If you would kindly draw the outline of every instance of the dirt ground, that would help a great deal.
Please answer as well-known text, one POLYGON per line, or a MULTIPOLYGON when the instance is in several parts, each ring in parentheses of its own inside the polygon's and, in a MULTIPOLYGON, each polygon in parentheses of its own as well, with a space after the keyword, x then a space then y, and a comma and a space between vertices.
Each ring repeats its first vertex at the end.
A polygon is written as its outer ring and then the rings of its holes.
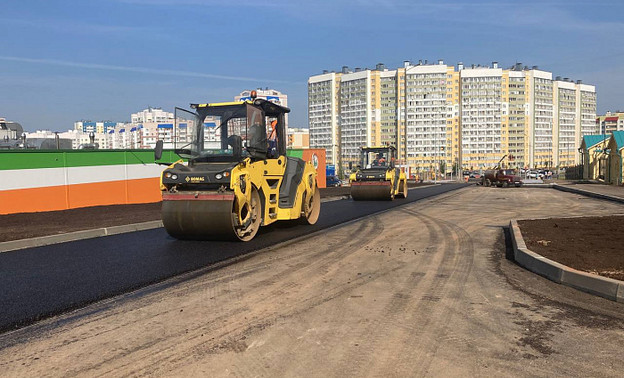
MULTIPOLYGON (((579 201, 576 195, 552 190, 525 188, 495 190, 474 186, 437 197, 412 203, 299 240, 272 247, 227 265, 209 267, 56 317, 22 329, 0 335, 0 370, 5 377, 57 376, 242 377, 435 377, 484 376, 523 377, 528 376, 621 377, 624 364, 624 305, 551 282, 508 260, 504 229, 511 219, 578 216, 622 213, 622 205, 591 199, 579 201)), ((171 253, 184 253, 179 244, 171 240, 171 253)))
POLYGON ((603 217, 562 218, 543 219, 518 222, 527 247, 533 251, 552 260, 576 269, 624 281, 624 216, 605 216, 603 217))
POLYGON ((161 219, 161 202, 144 204, 100 206, 57 211, 0 215, 0 242, 30 238, 105 227, 152 221, 161 219))

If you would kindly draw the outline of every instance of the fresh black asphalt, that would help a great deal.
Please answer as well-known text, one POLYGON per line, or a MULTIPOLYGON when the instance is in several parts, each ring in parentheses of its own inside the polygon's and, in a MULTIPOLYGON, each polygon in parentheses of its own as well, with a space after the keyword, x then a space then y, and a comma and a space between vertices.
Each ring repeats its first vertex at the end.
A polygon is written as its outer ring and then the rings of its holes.
POLYGON ((249 242, 227 242, 181 241, 171 238, 163 228, 14 251, 0 254, 0 332, 5 332, 72 309, 158 282, 177 275, 207 267, 214 263, 242 255, 374 213, 464 187, 466 184, 445 184, 411 190, 407 199, 398 199, 394 201, 376 201, 358 202, 350 200, 341 200, 322 203, 320 217, 316 225, 296 225, 291 222, 283 222, 261 228, 255 239, 249 242))

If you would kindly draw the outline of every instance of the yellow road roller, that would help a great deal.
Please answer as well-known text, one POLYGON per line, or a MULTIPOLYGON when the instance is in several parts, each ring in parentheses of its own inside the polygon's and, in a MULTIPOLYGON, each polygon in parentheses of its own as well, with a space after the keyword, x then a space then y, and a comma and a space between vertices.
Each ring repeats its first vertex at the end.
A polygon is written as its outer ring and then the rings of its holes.
POLYGON ((408 194, 407 180, 404 171, 395 166, 396 149, 392 146, 385 146, 381 147, 361 147, 361 161, 355 172, 350 175, 350 182, 351 188, 350 193, 353 200, 393 200, 395 197, 406 198, 408 194))
MULTIPOLYGON (((178 239, 209 240, 233 240, 248 241, 254 238, 260 227, 282 220, 297 220, 306 224, 315 224, 320 214, 320 194, 317 185, 317 173, 312 163, 286 155, 286 142, 285 115, 290 109, 257 97, 253 90, 251 99, 245 101, 205 104, 191 104, 192 111, 176 108, 172 134, 176 136, 175 152, 182 159, 170 165, 162 172, 160 186, 162 193, 162 218, 165 229, 172 236, 178 239)), ((159 141, 154 152, 157 160, 162 156, 163 142, 159 141)))

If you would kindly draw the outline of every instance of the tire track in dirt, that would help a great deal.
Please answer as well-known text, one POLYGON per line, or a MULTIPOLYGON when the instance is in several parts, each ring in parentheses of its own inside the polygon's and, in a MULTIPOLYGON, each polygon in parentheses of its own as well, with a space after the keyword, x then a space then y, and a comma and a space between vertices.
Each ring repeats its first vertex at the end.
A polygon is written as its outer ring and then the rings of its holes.
MULTIPOLYGON (((455 308, 460 302, 456 300, 461 297, 465 283, 471 270, 474 251, 470 236, 461 228, 452 224, 407 208, 400 211, 418 219, 430 222, 434 225, 435 232, 431 238, 443 241, 442 246, 437 252, 441 258, 434 275, 428 275, 432 278, 427 284, 416 287, 408 306, 404 310, 406 314, 405 323, 414 325, 410 327, 409 337, 404 331, 399 333, 396 340, 385 349, 379 360, 384 362, 376 366, 370 375, 377 376, 385 376, 389 373, 397 375, 411 374, 418 372, 425 374, 437 347, 446 334, 450 319, 459 309, 455 308)), ((470 342, 462 338, 461 343, 470 342)))
MULTIPOLYGON (((215 297, 221 299, 224 297, 231 300, 240 300, 240 295, 233 297, 228 297, 226 291, 232 282, 237 282, 262 270, 267 269, 267 263, 284 268, 287 272, 296 273, 297 269, 306 268, 300 263, 293 265, 287 265, 289 261, 301 258, 314 258, 314 261, 318 261, 316 257, 322 259, 326 257, 331 250, 337 246, 351 239, 348 235, 325 248, 315 251, 313 256, 304 250, 294 249, 289 249, 289 253, 267 256, 273 251, 269 249, 263 253, 263 257, 269 258, 268 263, 264 258, 257 261, 247 261, 239 263, 235 266, 230 266, 225 269, 219 269, 205 273, 209 275, 198 284, 203 288, 215 293, 215 297)), ((268 286, 277 282, 283 273, 283 270, 275 273, 270 277, 255 285, 259 287, 268 286)), ((91 315, 89 320, 85 321, 82 325, 88 325, 105 319, 117 315, 117 312, 112 311, 100 316, 95 316, 91 315)), ((358 226, 357 233, 369 234, 368 231, 374 226, 370 222, 364 222, 358 226)), ((173 295, 183 295, 183 292, 199 288, 193 288, 183 287, 179 286, 171 288, 173 295)), ((137 301, 134 309, 140 309, 143 304, 137 301)), ((120 324, 121 328, 129 324, 120 324)), ((92 336, 98 336, 98 334, 92 336)))
MULTIPOLYGON (((241 298, 241 290, 230 286, 235 282, 268 267, 283 267, 273 274, 273 278, 261 285, 255 285, 254 290, 266 290, 271 287, 271 282, 277 282, 276 276, 285 277, 284 270, 291 275, 297 275, 298 271, 305 268, 313 268, 320 264, 329 265, 346 254, 353 252, 354 248, 347 250, 342 250, 340 254, 332 253, 332 248, 349 240, 351 235, 344 235, 322 249, 316 250, 311 256, 309 251, 301 251, 297 249, 291 249, 286 253, 282 253, 277 256, 268 256, 270 261, 266 261, 267 255, 263 254, 262 258, 257 262, 253 260, 247 260, 229 269, 224 269, 211 272, 208 280, 197 281, 197 285, 191 287, 180 285, 169 288, 171 295, 181 297, 188 291, 203 290, 208 292, 207 296, 216 303, 238 303, 241 298), (312 259, 312 263, 305 266, 299 264, 299 270, 295 271, 283 262, 303 258, 312 259), (244 271, 233 274, 232 269, 244 271)), ((101 338, 111 334, 123 332, 123 329, 135 327, 134 323, 136 319, 132 318, 123 323, 111 322, 115 326, 94 332, 90 325, 118 317, 119 312, 113 308, 100 316, 88 317, 83 317, 83 322, 72 326, 86 329, 80 337, 66 340, 55 349, 67 347, 76 342, 85 342, 92 338, 101 338)), ((100 368, 113 361, 118 362, 125 355, 134 355, 141 350, 164 349, 158 342, 169 343, 174 335, 169 335, 161 338, 157 338, 144 345, 140 344, 130 348, 119 348, 108 358, 101 359, 100 363, 74 373, 93 371, 100 368)), ((189 328, 179 337, 184 337, 187 331, 204 331, 212 326, 216 327, 223 322, 240 314, 247 309, 238 307, 218 308, 219 316, 204 320, 201 324, 197 324, 195 328, 189 328)), ((369 232, 371 228, 376 226, 370 219, 357 226, 356 232, 375 238, 375 234, 369 232)), ((288 284, 279 289, 275 289, 264 301, 269 301, 294 286, 288 284)), ((174 317, 177 312, 183 310, 176 307, 159 312, 156 316, 174 317)), ((131 312, 142 313, 144 302, 140 300, 133 303, 131 312)), ((51 326, 50 336, 63 333, 64 328, 55 328, 51 326)), ((120 364, 118 369, 124 369, 137 363, 133 361, 126 364, 120 364)), ((247 290, 246 295, 258 295, 247 290)), ((55 350, 48 350, 41 353, 53 353, 55 350)), ((114 369, 107 373, 115 373, 114 369)), ((158 297, 160 294, 151 292, 158 297)), ((295 280, 281 282, 291 282, 295 280)))
MULTIPOLYGON (((335 285, 325 278, 329 272, 329 267, 335 265, 359 250, 360 246, 356 243, 347 243, 353 234, 361 235, 364 242, 374 239, 383 231, 383 227, 376 223, 375 217, 364 221, 355 232, 332 242, 323 248, 312 254, 307 253, 304 260, 291 267, 284 272, 278 273, 274 277, 279 276, 278 280, 269 280, 265 282, 259 282, 254 286, 263 287, 269 287, 281 281, 290 282, 290 284, 282 285, 271 290, 269 294, 263 297, 263 302, 272 303, 291 292, 299 289, 304 290, 301 286, 312 285, 317 286, 313 292, 324 294, 302 300, 294 306, 288 306, 288 300, 281 304, 281 312, 264 314, 263 318, 256 320, 261 322, 268 321, 267 325, 275 325, 277 318, 281 321, 307 311, 339 296, 343 295, 345 291, 337 291, 333 287, 317 287, 319 286, 330 286, 335 285)), ((269 372, 265 375, 261 373, 267 365, 264 355, 255 355, 253 351, 247 351, 246 361, 253 360, 256 368, 250 371, 241 372, 241 376, 247 376, 251 375, 258 376, 271 376, 269 372)), ((238 338, 253 334, 256 327, 252 325, 247 327, 240 332, 235 331, 228 337, 238 338)), ((264 354, 278 353, 270 343, 263 346, 271 351, 263 351, 264 354)), ((346 291, 353 290, 353 288, 346 288, 346 291)))
MULTIPOLYGON (((346 372, 346 376, 355 376, 368 375, 373 368, 382 360, 379 356, 380 352, 386 349, 395 340, 389 340, 387 336, 401 324, 400 319, 412 298, 411 293, 420 285, 425 285, 433 279, 423 271, 421 265, 427 264, 437 267, 442 262, 441 255, 436 252, 440 245, 431 243, 435 240, 431 237, 438 232, 434 223, 424 218, 417 218, 416 226, 422 224, 427 231, 423 234, 413 232, 405 243, 409 244, 412 239, 422 236, 426 237, 426 241, 419 246, 426 246, 426 252, 419 258, 423 260, 422 264, 417 264, 418 269, 402 269, 401 275, 407 278, 398 285, 393 285, 391 294, 383 307, 367 316, 371 320, 370 324, 357 332, 353 331, 348 337, 349 339, 358 340, 358 348, 351 348, 336 364, 333 370, 337 372, 346 372)), ((400 227, 396 227, 394 232, 399 232, 400 227)))
MULTIPOLYGON (((260 324, 261 328, 274 325, 278 319, 283 321, 298 316, 306 314, 312 309, 322 305, 345 295, 377 279, 391 275, 396 273, 399 268, 380 269, 376 272, 371 274, 368 280, 364 278, 354 280, 348 285, 337 287, 327 290, 322 294, 316 295, 302 299, 300 303, 287 307, 282 313, 270 315, 264 318, 266 324, 260 324)), ((258 324, 256 319, 255 324, 249 325, 247 323, 242 327, 221 336, 222 338, 226 336, 233 338, 239 338, 248 335, 254 335, 258 324)), ((273 376, 269 369, 265 374, 259 373, 255 371, 255 375, 264 376, 273 376)), ((181 365, 192 363, 192 361, 182 361, 181 365)), ((250 355, 245 355, 245 361, 249 361, 250 355)), ((265 357, 262 356, 258 357, 254 357, 257 361, 265 357)), ((197 353, 198 358, 203 357, 203 353, 197 353)), ((279 350, 283 350, 283 344, 279 350)))
MULTIPOLYGON (((252 290, 245 294, 254 297, 261 297, 263 303, 270 303, 278 299, 287 292, 296 289, 300 284, 296 281, 306 281, 306 276, 318 276, 318 270, 323 271, 334 264, 360 248, 359 244, 352 244, 336 251, 336 247, 351 239, 351 235, 345 235, 334 242, 321 249, 316 249, 313 254, 304 252, 286 260, 293 260, 303 257, 306 261, 296 263, 292 266, 282 265, 283 269, 277 271, 269 278, 249 286, 252 290), (282 284, 278 287, 274 287, 278 283, 282 284)), ((237 338, 241 332, 259 327, 263 328, 273 323, 269 320, 277 317, 273 313, 257 315, 250 323, 244 323, 217 336, 207 345, 202 339, 195 353, 197 357, 203 356, 206 350, 211 350, 220 345, 239 345, 231 340, 237 338)), ((211 325, 216 325, 223 321, 233 318, 236 314, 230 312, 229 308, 220 308, 216 311, 225 313, 200 325, 196 328, 189 328, 188 333, 208 332, 211 325)), ((371 218, 358 225, 357 233, 363 237, 365 242, 379 237, 379 225, 371 218), (377 232, 370 232, 374 227, 377 232)), ((319 290, 329 294, 328 299, 319 301, 316 305, 333 298, 331 291, 319 290)), ((254 269, 263 266, 267 268, 267 262, 262 262, 255 265, 254 269)), ((123 372, 131 364, 118 366, 123 372)), ((214 300, 221 303, 228 301, 219 297, 214 300)), ((172 366, 177 361, 166 361, 167 365, 172 366)), ((220 284, 226 283, 233 279, 225 278, 220 284)), ((137 358, 136 354, 139 349, 133 350, 134 358, 137 358)), ((153 363, 160 365, 164 362, 157 360, 153 363)), ((275 261, 270 261, 271 267, 275 267, 275 261)), ((170 344, 174 336, 169 336, 168 340, 170 344)), ((249 269, 246 269, 245 275, 251 274, 249 269)), ((166 352, 167 348, 157 348, 166 352)), ((150 344, 148 350, 155 347, 150 344)), ((140 373, 137 369, 132 374, 140 373)), ((187 337, 186 333, 180 337, 187 337)), ((186 339, 192 343, 193 339, 186 339)), ((178 348, 173 345, 169 348, 178 348)))

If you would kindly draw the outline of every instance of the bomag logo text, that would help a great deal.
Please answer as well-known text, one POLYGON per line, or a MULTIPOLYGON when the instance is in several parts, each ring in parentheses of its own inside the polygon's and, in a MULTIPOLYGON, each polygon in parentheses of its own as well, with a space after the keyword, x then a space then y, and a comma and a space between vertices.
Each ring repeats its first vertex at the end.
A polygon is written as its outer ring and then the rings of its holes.
POLYGON ((187 181, 185 182, 203 182, 205 181, 205 177, 199 177, 187 176, 185 180, 187 181))

